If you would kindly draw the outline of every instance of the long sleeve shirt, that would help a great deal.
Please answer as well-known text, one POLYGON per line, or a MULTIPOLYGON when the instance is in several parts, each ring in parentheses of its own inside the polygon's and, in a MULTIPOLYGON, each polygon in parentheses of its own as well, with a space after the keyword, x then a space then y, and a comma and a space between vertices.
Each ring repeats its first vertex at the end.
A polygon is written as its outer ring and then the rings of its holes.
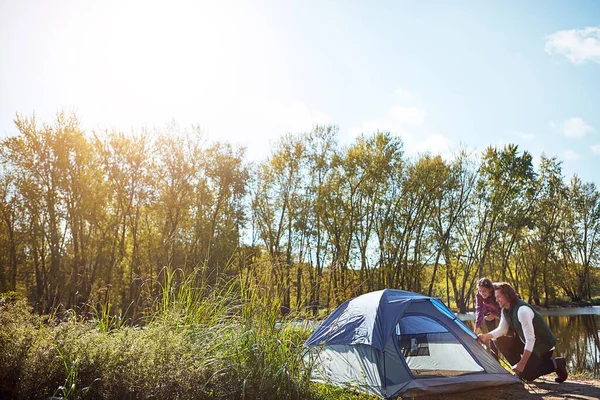
POLYGON ((477 292, 476 299, 476 318, 475 329, 479 328, 482 324, 486 313, 489 313, 495 317, 500 317, 501 313, 501 309, 495 301, 493 297, 489 297, 485 299, 477 292))
MULTIPOLYGON (((524 349, 532 352, 534 347, 536 338, 533 324, 534 312, 528 307, 523 306, 518 309, 517 317, 523 329, 523 333, 525 342, 524 349)), ((509 325, 505 318, 504 313, 502 313, 499 325, 496 329, 492 330, 490 333, 494 339, 505 335, 508 331, 509 325)))

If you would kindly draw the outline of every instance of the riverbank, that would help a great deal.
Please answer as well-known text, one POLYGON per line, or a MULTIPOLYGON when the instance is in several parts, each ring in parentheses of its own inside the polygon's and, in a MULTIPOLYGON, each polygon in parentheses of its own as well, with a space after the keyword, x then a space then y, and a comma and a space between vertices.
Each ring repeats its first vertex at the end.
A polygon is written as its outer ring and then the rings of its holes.
MULTIPOLYGON (((228 289, 201 298, 192 290, 184 291, 179 286, 177 291, 166 288, 168 294, 143 326, 127 326, 120 318, 109 315, 108 306, 91 317, 80 316, 71 310, 44 316, 34 314, 26 301, 15 296, 0 296, 0 399, 21 399, 59 397, 71 399, 138 399, 153 398, 208 399, 220 398, 273 399, 355 400, 367 398, 350 391, 311 382, 304 360, 303 343, 312 331, 309 327, 279 322, 279 306, 257 290, 249 290, 237 295, 228 289)), ((600 399, 600 380, 574 377, 559 385, 549 375, 547 380, 542 379, 527 385, 521 384, 442 396, 435 399, 459 400, 502 399, 600 399)), ((578 319, 553 327, 560 338, 562 333, 572 336, 578 319)))
POLYGON ((560 384, 554 382, 554 375, 552 374, 545 377, 542 377, 531 383, 517 383, 500 387, 495 387, 475 390, 471 391, 445 395, 426 397, 421 398, 421 400, 480 400, 484 399, 505 400, 561 400, 565 399, 590 400, 596 400, 600 398, 600 380, 596 379, 580 377, 571 377, 566 381, 560 384))
POLYGON ((600 306, 600 297, 595 297, 587 301, 574 302, 570 300, 566 299, 557 299, 550 303, 546 306, 542 305, 538 305, 532 302, 532 306, 539 310, 547 310, 557 308, 568 308, 583 307, 600 306))

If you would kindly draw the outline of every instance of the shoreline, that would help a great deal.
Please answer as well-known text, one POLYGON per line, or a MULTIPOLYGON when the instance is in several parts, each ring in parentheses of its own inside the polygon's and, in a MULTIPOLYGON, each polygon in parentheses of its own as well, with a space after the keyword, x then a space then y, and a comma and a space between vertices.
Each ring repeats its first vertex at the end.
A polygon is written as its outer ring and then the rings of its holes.
POLYGON ((423 397, 422 400, 479 400, 485 398, 500 400, 565 400, 569 399, 588 400, 595 400, 600 398, 600 379, 583 377, 578 375, 568 378, 565 382, 559 383, 554 382, 554 374, 550 374, 539 378, 532 382, 521 382, 503 386, 493 387, 449 394, 423 397))

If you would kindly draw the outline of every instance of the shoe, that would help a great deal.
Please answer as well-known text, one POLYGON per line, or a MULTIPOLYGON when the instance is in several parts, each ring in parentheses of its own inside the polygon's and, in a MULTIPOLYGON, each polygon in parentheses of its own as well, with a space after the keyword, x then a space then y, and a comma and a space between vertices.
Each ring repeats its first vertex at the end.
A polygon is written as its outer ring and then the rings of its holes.
POLYGON ((561 357, 557 358, 555 358, 556 368, 557 377, 555 378, 555 382, 560 383, 566 380, 568 376, 568 373, 566 367, 566 362, 565 358, 561 357))

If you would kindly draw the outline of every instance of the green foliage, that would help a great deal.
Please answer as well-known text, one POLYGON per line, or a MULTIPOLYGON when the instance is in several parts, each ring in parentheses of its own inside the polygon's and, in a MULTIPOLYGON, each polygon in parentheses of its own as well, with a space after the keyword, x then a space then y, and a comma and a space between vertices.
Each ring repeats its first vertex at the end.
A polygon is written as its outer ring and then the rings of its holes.
POLYGON ((309 369, 304 365, 302 344, 308 335, 307 331, 295 326, 292 320, 279 321, 279 304, 268 287, 255 285, 241 286, 235 282, 225 283, 210 291, 205 290, 206 297, 197 296, 192 277, 180 275, 181 281, 173 279, 180 271, 166 273, 170 277, 162 288, 166 295, 151 321, 143 327, 127 326, 100 319, 85 321, 70 313, 61 321, 43 321, 32 313, 23 300, 16 299, 14 295, 0 297, 0 343, 2 350, 0 358, 0 396, 17 399, 42 398, 54 395, 69 399, 83 399, 194 398, 300 399, 309 398, 351 398, 348 392, 338 389, 320 387, 309 382, 309 369))
POLYGON ((536 171, 531 154, 511 144, 475 155, 462 151, 452 158, 427 153, 407 158, 401 138, 389 132, 363 133, 344 148, 337 143, 338 127, 317 125, 310 132, 285 134, 274 144, 266 161, 251 165, 245 159, 244 149, 225 143, 207 143, 197 125, 183 130, 175 122, 156 129, 126 134, 119 130, 85 133, 75 113, 59 112, 53 122, 40 124, 34 117, 16 116, 16 134, 0 141, 0 290, 15 290, 27 297, 39 312, 69 309, 84 313, 95 303, 94 313, 102 329, 109 331, 122 324, 146 322, 148 318, 175 318, 183 327, 193 323, 191 315, 213 315, 203 309, 176 317, 170 310, 189 309, 223 281, 255 271, 270 274, 282 314, 308 311, 315 315, 353 296, 387 286, 431 294, 442 284, 454 307, 464 312, 470 305, 475 282, 481 275, 511 282, 528 301, 546 304, 565 294, 575 301, 587 301, 599 291, 596 271, 600 263, 600 196, 595 185, 582 182, 575 176, 567 185, 558 160, 542 157, 536 171), (193 281, 194 292, 182 279, 193 281), (165 296, 156 302, 159 292, 165 296))
POLYGON ((0 296, 0 397, 7 397, 17 385, 21 376, 29 350, 37 342, 46 335, 46 328, 42 323, 41 318, 31 313, 31 310, 24 299, 20 298, 14 293, 8 293, 0 296))

